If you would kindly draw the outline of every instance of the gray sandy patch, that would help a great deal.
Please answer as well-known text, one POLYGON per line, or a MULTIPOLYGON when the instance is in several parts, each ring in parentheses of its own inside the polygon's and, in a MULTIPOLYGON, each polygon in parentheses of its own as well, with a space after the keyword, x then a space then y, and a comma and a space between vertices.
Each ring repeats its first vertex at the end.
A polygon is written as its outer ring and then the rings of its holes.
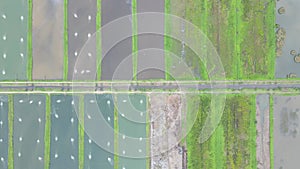
POLYGON ((300 108, 299 104, 300 100, 300 96, 274 96, 274 168, 284 168, 293 169, 300 165, 299 159, 300 145, 299 147, 300 139, 299 130, 300 130, 299 126, 300 122, 299 120, 300 114, 300 108))
POLYGON ((33 70, 32 75, 33 79, 39 80, 48 79, 62 79, 63 75, 63 68, 64 46, 64 10, 63 12, 64 0, 33 0, 33 17, 32 26, 33 30, 32 35, 33 64, 33 70))

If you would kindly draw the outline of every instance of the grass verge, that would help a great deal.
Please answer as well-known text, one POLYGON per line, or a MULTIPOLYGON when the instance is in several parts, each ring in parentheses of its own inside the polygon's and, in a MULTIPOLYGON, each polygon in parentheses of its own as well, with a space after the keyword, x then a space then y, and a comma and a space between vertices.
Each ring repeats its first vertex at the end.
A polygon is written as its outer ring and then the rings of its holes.
MULTIPOLYGON (((118 142, 118 135, 119 131, 118 124, 118 112, 116 108, 114 108, 114 169, 119 169, 119 158, 118 154, 119 154, 118 150, 119 152, 118 147, 119 147, 118 142)), ((114 98, 115 100, 118 98, 114 98)))
POLYGON ((102 68, 101 70, 102 56, 102 47, 101 24, 101 0, 97 0, 97 7, 96 24, 96 37, 97 43, 95 44, 97 44, 96 48, 97 52, 97 80, 101 80, 101 72, 102 68))
POLYGON ((132 29, 133 33, 132 40, 132 50, 133 56, 132 54, 133 70, 133 76, 134 80, 137 80, 137 68, 138 60, 137 62, 138 56, 138 39, 137 32, 138 34, 137 22, 137 0, 132 0, 132 29))
POLYGON ((9 132, 8 137, 9 135, 8 146, 8 169, 14 169, 14 145, 13 141, 14 125, 14 108, 13 99, 13 95, 8 95, 8 122, 9 132))
POLYGON ((32 47, 32 0, 28 0, 28 26, 27 43, 28 43, 27 48, 27 54, 28 58, 27 63, 27 77, 30 82, 32 79, 32 68, 33 64, 32 47))
POLYGON ((50 167, 50 155, 51 137, 51 99, 49 94, 47 95, 46 96, 46 103, 45 120, 45 125, 44 142, 44 147, 45 145, 44 154, 44 167, 45 169, 49 169, 50 167))
POLYGON ((85 136, 84 131, 84 95, 80 95, 79 98, 79 122, 78 126, 79 138, 78 150, 79 162, 79 169, 84 169, 84 134, 85 136))
POLYGON ((63 61, 64 67, 63 79, 66 80, 68 80, 68 0, 64 0, 64 57, 63 61))

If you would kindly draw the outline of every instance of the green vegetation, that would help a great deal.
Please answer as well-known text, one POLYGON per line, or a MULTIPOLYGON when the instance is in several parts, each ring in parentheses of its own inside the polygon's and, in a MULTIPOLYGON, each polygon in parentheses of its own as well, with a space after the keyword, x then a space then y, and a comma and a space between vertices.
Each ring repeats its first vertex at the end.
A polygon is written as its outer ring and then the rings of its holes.
MULTIPOLYGON (((171 62, 169 54, 169 52, 165 52, 167 51, 171 51, 171 38, 167 36, 166 36, 170 31, 170 20, 169 22, 168 17, 165 17, 164 32, 165 32, 164 41, 164 46, 165 50, 167 50, 164 52, 165 58, 165 76, 166 80, 171 80, 170 73, 171 62)), ((168 14, 170 14, 170 0, 165 0, 165 7, 164 12, 165 10, 165 15, 168 14)))
MULTIPOLYGON (((215 168, 256 168, 256 139, 255 116, 255 95, 230 95, 227 98, 223 116, 219 125, 216 129, 211 137, 205 142, 200 145, 199 140, 200 134, 208 113, 210 113, 210 103, 211 99, 210 95, 203 95, 197 96, 188 96, 188 114, 195 112, 197 112, 196 120, 192 128, 187 137, 188 159, 188 169, 215 168), (198 103, 199 105, 199 110, 195 110, 195 106, 196 108, 198 103)), ((188 116, 188 120, 193 120, 194 116, 188 116)))
POLYGON ((138 39, 137 32, 138 34, 137 25, 137 0, 132 0, 132 29, 133 34, 132 39, 132 49, 133 57, 132 55, 133 65, 133 76, 134 80, 137 80, 137 68, 138 60, 137 62, 138 56, 138 39))
MULTIPOLYGON (((118 136, 119 132, 118 125, 118 111, 115 107, 114 110, 114 155, 115 153, 114 158, 114 169, 119 169, 119 159, 118 154, 119 154, 118 150, 119 152, 118 147, 119 147, 118 144, 118 136)), ((115 97, 114 99, 116 99, 115 97)))
POLYGON ((44 167, 45 169, 49 169, 50 161, 50 154, 51 136, 51 101, 49 93, 47 96, 46 94, 46 101, 45 124, 44 147, 45 145, 44 154, 44 167))
POLYGON ((27 58, 28 56, 27 63, 27 77, 30 82, 32 79, 32 66, 33 62, 32 49, 32 0, 28 0, 28 26, 27 43, 27 58))
POLYGON ((274 134, 273 136, 274 132, 274 110, 273 105, 274 107, 274 102, 273 95, 270 95, 270 111, 269 109, 270 113, 270 117, 269 115, 270 121, 269 120, 270 130, 270 168, 273 169, 274 169, 274 134))
POLYGON ((14 125, 14 110, 13 95, 8 95, 8 126, 9 130, 8 139, 8 169, 14 169, 14 145, 13 141, 14 125))
POLYGON ((84 138, 85 134, 84 129, 84 95, 80 95, 79 98, 79 117, 78 122, 79 122, 78 126, 79 140, 78 149, 79 165, 79 169, 84 169, 84 138))
POLYGON ((63 62, 64 64, 64 68, 63 79, 66 80, 68 79, 68 0, 64 0, 64 58, 63 62))
POLYGON ((101 70, 102 54, 102 45, 101 36, 102 38, 101 33, 101 0, 97 0, 97 7, 96 24, 96 32, 97 48, 96 46, 97 52, 97 80, 101 80, 101 70))

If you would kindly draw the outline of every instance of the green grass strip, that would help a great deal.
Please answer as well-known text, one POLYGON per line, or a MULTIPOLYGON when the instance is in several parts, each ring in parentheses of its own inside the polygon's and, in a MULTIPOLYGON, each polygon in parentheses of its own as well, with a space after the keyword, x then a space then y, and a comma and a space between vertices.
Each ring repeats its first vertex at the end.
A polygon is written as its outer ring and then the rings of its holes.
POLYGON ((13 144, 14 122, 14 108, 13 99, 13 95, 9 95, 8 98, 8 124, 9 128, 8 141, 8 169, 14 169, 14 149, 13 144))
POLYGON ((274 32, 275 32, 276 14, 276 2, 274 1, 270 1, 268 7, 267 12, 268 13, 264 16, 267 17, 266 26, 268 28, 267 31, 267 36, 269 39, 268 43, 267 41, 269 47, 268 58, 269 62, 268 67, 269 65, 269 72, 268 70, 269 76, 268 74, 269 79, 274 79, 275 77, 275 70, 276 52, 276 36, 274 32))
POLYGON ((27 41, 28 45, 27 43, 27 58, 28 56, 27 63, 27 77, 30 82, 32 79, 32 66, 33 62, 32 49, 32 0, 28 0, 28 26, 27 41))
POLYGON ((96 24, 96 39, 97 43, 95 44, 97 44, 96 48, 97 52, 97 80, 101 80, 101 76, 102 68, 101 70, 102 54, 102 42, 101 38, 102 40, 101 29, 101 0, 97 0, 97 7, 96 24))
POLYGON ((84 169, 84 95, 80 95, 79 98, 79 122, 78 126, 79 138, 78 150, 79 164, 79 169, 84 169))
POLYGON ((137 0, 132 0, 132 29, 133 33, 132 40, 132 50, 133 56, 132 54, 133 70, 133 80, 137 80, 137 62, 138 52, 137 54, 138 48, 138 39, 137 32, 138 34, 137 25, 137 0))
POLYGON ((274 110, 273 106, 274 104, 274 100, 273 95, 270 95, 269 98, 270 99, 269 104, 270 108, 269 106, 269 114, 270 112, 269 119, 269 126, 270 134, 269 132, 270 138, 270 168, 273 169, 274 169, 274 110))
MULTIPOLYGON (((114 169, 119 169, 119 158, 118 154, 119 154, 118 149, 119 145, 118 147, 118 135, 119 131, 118 124, 118 112, 116 108, 115 108, 117 105, 114 106, 114 169)), ((113 98, 116 100, 117 100, 117 98, 113 98)))
POLYGON ((68 79, 68 0, 64 0, 64 57, 63 61, 64 67, 63 79, 66 80, 68 79))
POLYGON ((44 147, 45 145, 44 152, 44 167, 45 169, 49 169, 50 163, 50 153, 51 135, 51 99, 49 94, 47 95, 46 96, 46 104, 45 121, 45 125, 44 142, 44 147))

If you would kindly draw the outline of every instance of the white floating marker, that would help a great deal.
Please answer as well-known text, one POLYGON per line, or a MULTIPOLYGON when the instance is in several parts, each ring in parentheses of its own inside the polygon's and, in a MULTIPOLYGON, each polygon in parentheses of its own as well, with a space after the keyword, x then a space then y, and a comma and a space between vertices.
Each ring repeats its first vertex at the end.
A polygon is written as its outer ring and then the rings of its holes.
POLYGON ((22 38, 20 38, 20 42, 23 43, 24 39, 22 38))
POLYGON ((5 70, 2 70, 2 74, 5 75, 6 74, 5 70))
POLYGON ((19 103, 23 103, 24 102, 21 98, 21 100, 19 100, 19 103))
POLYGON ((124 117, 126 116, 122 113, 121 116, 124 117))
POLYGON ((6 35, 3 35, 2 39, 5 40, 7 39, 6 35))
POLYGON ((5 52, 3 55, 4 60, 5 58, 6 60, 6 56, 7 56, 5 52))
POLYGON ((81 74, 84 74, 85 71, 83 70, 82 69, 81 74))
POLYGON ((41 118, 38 118, 38 122, 41 123, 41 118))
POLYGON ((61 100, 56 100, 57 103, 61 103, 61 100))
POLYGON ((55 154, 55 158, 58 158, 58 154, 56 152, 55 154))
POLYGON ((111 162, 113 160, 109 157, 107 158, 108 162, 111 162))
POLYGON ((141 98, 140 103, 141 104, 143 104, 143 100, 141 98))
POLYGON ((18 156, 19 157, 21 157, 21 153, 19 151, 18 156))
POLYGON ((91 160, 92 159, 92 155, 90 153, 88 156, 89 160, 91 160))
POLYGON ((124 150, 121 152, 124 154, 127 152, 124 150))
POLYGON ((91 20, 91 16, 89 14, 88 18, 89 22, 91 20))
POLYGON ((58 137, 56 135, 55 140, 56 141, 58 141, 58 137))
POLYGON ((79 54, 76 52, 73 54, 76 56, 79 54))
POLYGON ((86 73, 90 73, 91 71, 87 69, 86 72, 86 73))
POLYGON ((17 120, 20 122, 22 122, 22 119, 20 118, 17 120))
POLYGON ((74 100, 73 101, 72 99, 71 104, 74 105, 74 100))
POLYGON ((110 105, 110 100, 107 100, 107 104, 110 105))
POLYGON ((72 138, 69 140, 73 143, 74 142, 74 138, 72 138))
POLYGON ((126 169, 123 165, 122 169, 126 169))
POLYGON ((6 15, 4 14, 2 14, 2 18, 5 19, 6 19, 6 15))
POLYGON ((90 32, 89 34, 88 32, 88 38, 92 37, 91 36, 90 32))
POLYGON ((3 102, 0 102, 0 106, 2 107, 3 106, 3 102))
POLYGON ((39 100, 38 105, 41 105, 43 103, 40 101, 39 100))
POLYGON ((124 103, 126 103, 128 101, 124 99, 123 102, 124 103))
POLYGON ((143 138, 141 137, 139 139, 141 142, 143 138))
POLYGON ((3 125, 3 121, 1 119, 0 123, 1 127, 3 125))
POLYGON ((23 138, 22 140, 22 137, 19 137, 19 141, 22 142, 23 138))
POLYGON ((30 100, 29 103, 32 104, 33 102, 33 100, 30 100))
POLYGON ((24 58, 24 54, 22 53, 20 53, 21 58, 24 58))
POLYGON ((78 15, 75 13, 72 15, 76 18, 78 18, 78 15))
POLYGON ((107 147, 110 147, 110 142, 107 142, 107 147))
POLYGON ((110 123, 111 120, 109 116, 107 119, 110 123))
POLYGON ((38 157, 38 160, 41 161, 42 161, 42 157, 38 157))
POLYGON ((2 157, 1 156, 1 161, 4 162, 4 158, 2 157))
POLYGON ((77 31, 76 33, 75 31, 74 36, 77 37, 78 35, 77 31))
POLYGON ((141 149, 137 149, 139 150, 137 151, 141 153, 143 151, 141 149))
POLYGON ((89 52, 88 55, 90 57, 93 55, 89 52))
POLYGON ((59 118, 58 114, 55 114, 55 118, 59 119, 57 118, 59 118))
POLYGON ((93 143, 92 142, 92 140, 90 139, 88 139, 89 144, 93 143))
POLYGON ((71 123, 74 123, 74 118, 71 118, 70 122, 71 120, 71 123))
POLYGON ((95 100, 90 100, 90 103, 95 103, 95 100))
POLYGON ((40 143, 40 140, 38 138, 36 142, 39 143, 40 143))
POLYGON ((122 135, 122 139, 125 139, 127 137, 124 135, 122 135))
POLYGON ((87 115, 88 119, 91 119, 91 116, 89 114, 87 115))
POLYGON ((143 112, 140 112, 140 116, 143 116, 143 112))
POLYGON ((74 160, 76 158, 72 155, 70 156, 71 160, 74 160))
POLYGON ((21 21, 23 21, 24 20, 24 16, 20 16, 21 21))
POLYGON ((0 139, 1 144, 3 141, 3 139, 0 139))

